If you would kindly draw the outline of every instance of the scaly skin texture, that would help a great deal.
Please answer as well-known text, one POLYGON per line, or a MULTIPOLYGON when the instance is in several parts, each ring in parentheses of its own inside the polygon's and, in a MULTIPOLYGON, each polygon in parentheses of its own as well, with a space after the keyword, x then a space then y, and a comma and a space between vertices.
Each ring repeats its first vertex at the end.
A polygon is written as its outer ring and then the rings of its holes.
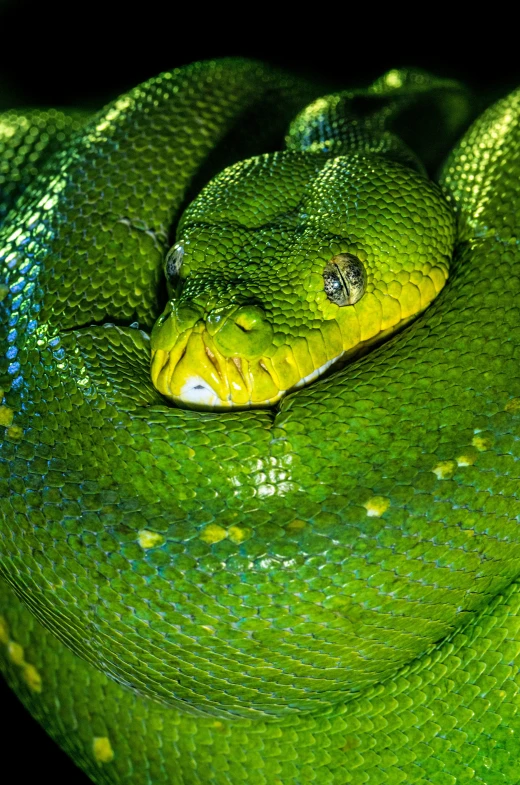
POLYGON ((9 214, 1 233, 3 381, 0 499, 1 612, 0 654, 7 679, 46 729, 97 783, 335 783, 517 783, 520 618, 517 454, 520 429, 520 261, 517 246, 519 93, 513 93, 479 118, 448 158, 438 188, 425 179, 409 138, 406 146, 395 132, 402 113, 426 100, 439 111, 446 140, 461 126, 464 97, 453 84, 392 71, 364 96, 346 95, 314 101, 320 93, 252 62, 224 61, 165 74, 117 100, 51 158, 9 214), (426 312, 395 337, 350 366, 285 398, 274 408, 214 413, 170 407, 151 383, 149 331, 161 311, 162 262, 175 234, 200 254, 184 271, 184 297, 236 297, 237 274, 258 282, 268 310, 267 281, 258 277, 259 259, 270 261, 272 303, 281 303, 283 261, 289 259, 288 318, 276 313, 276 328, 320 329, 297 305, 305 281, 310 313, 319 299, 318 272, 332 255, 347 251, 366 256, 374 292, 387 294, 393 278, 407 272, 423 300, 405 318, 427 305, 431 270, 449 266, 448 284, 426 312), (266 182, 279 166, 284 205, 304 179, 305 225, 283 220, 266 182), (214 180, 177 223, 184 206, 224 165, 276 148, 275 138, 296 114, 285 152, 262 158, 267 170, 243 163, 214 180), (239 172, 237 197, 214 206, 239 172), (248 221, 261 215, 255 238, 242 239, 248 221), (249 173, 261 179, 253 197, 247 197, 249 173), (292 257, 295 233, 308 244, 292 257), (332 174, 317 187, 315 172, 332 174))
POLYGON ((71 135, 84 125, 91 114, 83 111, 62 111, 51 109, 49 110, 10 110, 2 113, 0 123, 0 222, 3 222, 9 209, 37 175, 42 161, 65 144, 71 135))

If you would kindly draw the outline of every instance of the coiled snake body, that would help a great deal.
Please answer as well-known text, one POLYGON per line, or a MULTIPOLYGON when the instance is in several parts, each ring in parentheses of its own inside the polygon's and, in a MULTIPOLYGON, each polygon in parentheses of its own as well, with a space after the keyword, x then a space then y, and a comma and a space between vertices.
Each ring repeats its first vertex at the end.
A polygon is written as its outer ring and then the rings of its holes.
POLYGON ((120 98, 93 118, 11 112, 0 116, 0 137, 6 156, 0 278, 2 346, 0 476, 0 661, 8 681, 50 734, 97 783, 295 783, 517 783, 519 735, 519 596, 520 266, 517 227, 520 93, 505 98, 477 119, 451 153, 436 186, 423 170, 458 135, 469 111, 465 94, 456 84, 419 73, 391 71, 368 90, 321 97, 319 90, 254 63, 234 60, 199 64, 163 75, 120 98), (278 141, 289 126, 284 151, 278 141))

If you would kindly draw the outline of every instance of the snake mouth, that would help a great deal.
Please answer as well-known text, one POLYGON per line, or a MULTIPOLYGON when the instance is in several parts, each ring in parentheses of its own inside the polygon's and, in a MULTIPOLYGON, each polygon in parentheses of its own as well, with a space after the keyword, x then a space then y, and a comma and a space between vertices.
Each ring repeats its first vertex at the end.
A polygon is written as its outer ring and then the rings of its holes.
POLYGON ((151 339, 151 380, 158 392, 177 406, 199 410, 216 411, 246 410, 253 408, 271 408, 287 395, 340 370, 403 329, 420 314, 414 314, 359 341, 359 331, 342 331, 335 320, 324 320, 304 333, 284 339, 284 333, 275 331, 258 305, 245 305, 213 318, 207 317, 191 303, 178 306, 169 305, 152 330, 151 339))
POLYGON ((326 356, 325 341, 321 340, 321 349, 301 337, 295 340, 291 346, 286 344, 256 358, 223 355, 203 323, 198 323, 174 336, 166 329, 167 342, 160 335, 161 328, 151 332, 151 378, 156 389, 168 400, 180 407, 205 411, 230 411, 272 407, 287 395, 330 375, 359 359, 392 336, 395 336, 416 319, 415 315, 402 321, 400 325, 383 330, 375 336, 346 348, 336 345, 336 351, 331 358, 326 356))
POLYGON ((152 347, 151 376, 155 387, 164 396, 178 405, 188 408, 216 411, 271 407, 287 394, 315 381, 343 357, 345 351, 316 367, 302 369, 302 361, 291 347, 283 347, 283 352, 277 351, 272 357, 264 356, 252 359, 236 356, 226 357, 217 347, 211 335, 203 328, 195 328, 181 333, 170 350, 152 347))

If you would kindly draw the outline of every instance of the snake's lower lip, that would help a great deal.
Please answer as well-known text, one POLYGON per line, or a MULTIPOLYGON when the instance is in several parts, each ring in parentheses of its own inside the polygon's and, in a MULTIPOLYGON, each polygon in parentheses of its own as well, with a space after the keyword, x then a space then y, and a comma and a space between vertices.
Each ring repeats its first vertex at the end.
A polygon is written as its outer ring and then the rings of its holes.
POLYGON ((169 396, 178 404, 201 409, 208 409, 216 411, 221 410, 233 410, 248 409, 254 407, 270 406, 276 403, 284 395, 286 391, 280 391, 276 396, 271 399, 263 401, 254 401, 250 399, 245 402, 238 403, 234 401, 231 394, 224 399, 218 395, 218 394, 208 382, 200 376, 194 374, 186 380, 178 395, 169 396))
POLYGON ((314 349, 313 357, 306 342, 283 346, 257 358, 249 358, 223 354, 211 335, 201 326, 178 333, 167 328, 164 336, 159 333, 152 335, 152 358, 151 373, 154 384, 161 393, 180 406, 222 411, 270 407, 292 391, 298 390, 319 378, 346 355, 346 351, 340 351, 336 356, 326 360, 326 351, 314 349), (313 364, 321 361, 321 365, 313 368, 313 364))
MULTIPOLYGON (((225 403, 219 397, 213 388, 201 377, 195 375, 187 380, 180 393, 179 400, 185 403, 193 405, 214 408, 225 403)), ((232 406, 231 400, 228 405, 232 406)))
POLYGON ((232 395, 228 395, 226 399, 222 399, 214 388, 203 378, 196 374, 187 378, 179 394, 173 397, 176 402, 184 405, 214 410, 250 408, 254 406, 270 406, 274 404, 292 390, 298 389, 310 383, 321 376, 342 357, 344 353, 328 361, 300 380, 288 390, 280 390, 276 396, 269 400, 258 402, 249 401, 240 405, 233 401, 232 395))
POLYGON ((347 352, 342 352, 336 357, 326 362, 321 366, 306 376, 301 379, 296 383, 292 389, 299 389, 315 380, 321 376, 332 366, 345 356, 347 352))

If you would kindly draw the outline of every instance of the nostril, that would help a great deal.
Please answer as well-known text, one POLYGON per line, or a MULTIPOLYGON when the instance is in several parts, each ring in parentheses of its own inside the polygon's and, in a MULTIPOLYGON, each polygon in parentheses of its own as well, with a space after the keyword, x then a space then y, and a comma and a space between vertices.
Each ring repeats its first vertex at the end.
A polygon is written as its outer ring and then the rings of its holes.
POLYGON ((236 325, 241 331, 246 333, 251 331, 252 327, 251 325, 247 325, 242 323, 238 318, 235 322, 236 325))
POLYGON ((247 306, 240 309, 235 315, 234 321, 236 326, 244 333, 248 333, 261 326, 264 321, 264 315, 262 310, 256 306, 247 306))
POLYGON ((217 349, 227 357, 242 357, 248 359, 261 356, 271 343, 273 335, 273 329, 263 308, 257 305, 249 304, 244 304, 224 316, 221 326, 212 332, 217 349))

